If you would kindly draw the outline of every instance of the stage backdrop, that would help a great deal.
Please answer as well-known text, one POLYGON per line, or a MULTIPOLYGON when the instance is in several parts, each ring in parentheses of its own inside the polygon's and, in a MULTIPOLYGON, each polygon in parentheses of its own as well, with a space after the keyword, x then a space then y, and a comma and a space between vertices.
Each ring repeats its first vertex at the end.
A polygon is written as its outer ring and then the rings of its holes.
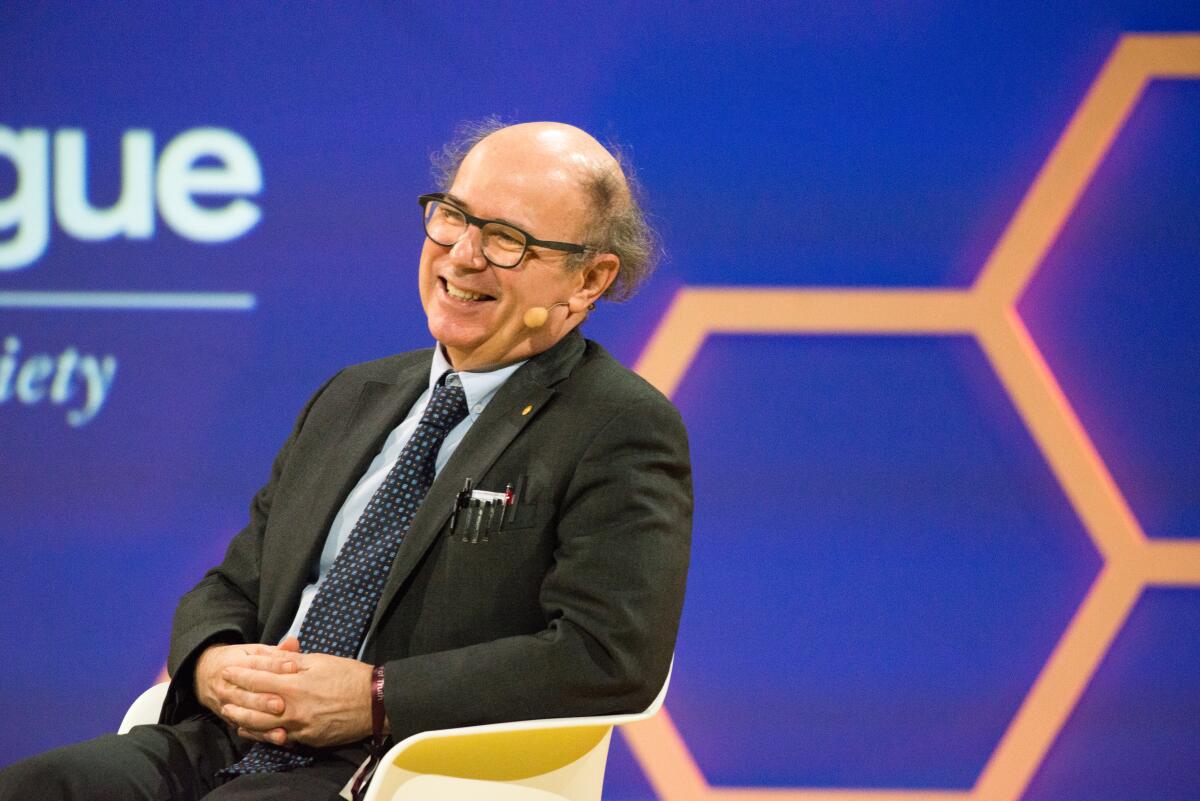
POLYGON ((430 344, 414 283, 422 234, 416 196, 432 188, 428 159, 460 122, 496 113, 514 120, 562 119, 621 142, 638 167, 668 254, 662 269, 635 301, 598 309, 585 330, 675 399, 691 430, 697 497, 694 560, 667 711, 614 741, 606 798, 693 801, 714 790, 778 788, 781 798, 1137 801, 1200 798, 1200 46, 1197 5, 1106 1, 1074 4, 754 3, 301 4, 77 4, 7 3, 0 11, 0 714, 0 764, 115 728, 126 706, 163 668, 173 604, 221 555, 300 407, 342 365, 430 344))

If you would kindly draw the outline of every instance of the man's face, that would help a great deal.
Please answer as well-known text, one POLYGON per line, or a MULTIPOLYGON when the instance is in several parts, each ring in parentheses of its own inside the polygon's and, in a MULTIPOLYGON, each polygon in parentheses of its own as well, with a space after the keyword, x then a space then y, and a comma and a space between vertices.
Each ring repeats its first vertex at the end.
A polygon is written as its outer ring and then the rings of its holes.
MULTIPOLYGON (((532 330, 523 323, 524 313, 532 307, 548 307, 570 299, 582 284, 582 272, 566 269, 563 253, 531 246, 525 258, 516 268, 504 269, 488 264, 481 251, 480 230, 472 225, 458 242, 448 248, 425 239, 420 262, 420 293, 430 332, 445 348, 452 365, 459 370, 485 370, 530 357, 551 347, 582 319, 579 314, 568 316, 564 306, 551 311, 548 324, 532 330)), ((557 154, 547 154, 502 131, 478 144, 464 160, 448 193, 453 201, 475 216, 507 222, 542 240, 581 242, 588 212, 577 171, 557 154)))

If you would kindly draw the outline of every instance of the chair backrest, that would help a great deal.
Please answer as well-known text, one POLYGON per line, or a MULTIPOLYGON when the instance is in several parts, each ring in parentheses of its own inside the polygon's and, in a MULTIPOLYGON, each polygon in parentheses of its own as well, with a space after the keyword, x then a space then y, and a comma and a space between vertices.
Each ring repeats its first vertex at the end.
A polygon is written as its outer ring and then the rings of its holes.
POLYGON ((126 734, 134 725, 142 725, 153 724, 158 722, 169 685, 166 681, 155 685, 144 691, 133 703, 126 712, 118 730, 118 734, 126 734))

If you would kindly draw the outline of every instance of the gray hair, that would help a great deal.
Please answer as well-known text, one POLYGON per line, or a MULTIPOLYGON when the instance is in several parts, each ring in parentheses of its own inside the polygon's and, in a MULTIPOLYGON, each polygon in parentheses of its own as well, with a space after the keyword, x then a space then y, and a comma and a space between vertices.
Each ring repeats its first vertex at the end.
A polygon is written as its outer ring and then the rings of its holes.
MULTIPOLYGON (((598 169, 584 179, 584 189, 592 208, 592 218, 587 227, 586 244, 598 251, 615 254, 621 263, 618 275, 602 297, 612 301, 623 301, 632 297, 653 272, 661 254, 659 239, 641 207, 642 190, 633 173, 632 166, 619 147, 607 142, 605 146, 617 163, 617 170, 598 169)), ((442 191, 448 191, 466 154, 487 136, 511 125, 495 115, 460 125, 451 141, 431 155, 434 177, 442 191)), ((565 262, 570 269, 580 269, 590 254, 571 254, 565 262)))

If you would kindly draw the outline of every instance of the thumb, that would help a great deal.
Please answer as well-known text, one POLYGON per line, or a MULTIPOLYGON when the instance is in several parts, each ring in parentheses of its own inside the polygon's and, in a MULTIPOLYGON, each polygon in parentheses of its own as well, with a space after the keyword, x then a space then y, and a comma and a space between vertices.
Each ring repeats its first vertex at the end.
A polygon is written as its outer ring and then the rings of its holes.
POLYGON ((294 637, 289 637, 279 643, 278 647, 283 650, 299 653, 301 649, 298 638, 293 636, 294 637))

